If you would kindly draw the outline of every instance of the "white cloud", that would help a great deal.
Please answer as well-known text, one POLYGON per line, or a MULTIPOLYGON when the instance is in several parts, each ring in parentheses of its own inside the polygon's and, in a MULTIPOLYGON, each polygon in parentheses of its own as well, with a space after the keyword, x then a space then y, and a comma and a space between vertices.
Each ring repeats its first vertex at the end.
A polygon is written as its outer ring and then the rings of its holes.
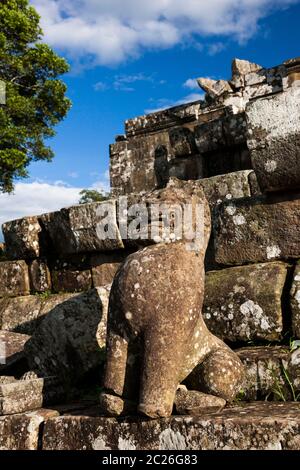
MULTIPOLYGON (((37 181, 30 183, 17 183, 13 194, 6 194, 0 193, 0 241, 1 239, 1 225, 5 222, 27 216, 36 215, 61 209, 63 207, 67 207, 78 203, 80 197, 79 193, 84 188, 68 186, 63 181, 57 181, 53 184, 37 181)), ((109 184, 105 175, 102 181, 98 181, 91 185, 91 188, 98 189, 109 190, 109 184)))
POLYGON ((155 107, 153 108, 145 109, 145 114, 148 114, 153 113, 167 109, 175 106, 179 106, 188 103, 195 101, 201 100, 205 97, 203 93, 192 93, 178 100, 174 100, 164 99, 165 98, 160 99, 155 102, 155 107))
POLYGON ((208 47, 208 54, 211 56, 213 56, 223 51, 225 48, 226 47, 224 43, 220 42, 218 42, 216 43, 210 44, 208 47))
POLYGON ((196 79, 188 78, 190 79, 188 79, 184 82, 183 87, 186 88, 193 90, 195 89, 199 89, 199 86, 196 79))
POLYGON ((258 21, 274 10, 283 8, 299 2, 299 0, 212 0, 205 2, 198 0, 153 0, 149 1, 133 0, 30 0, 42 16, 42 24, 45 34, 45 39, 53 45, 67 52, 71 57, 88 61, 90 65, 108 65, 117 64, 129 58, 136 58, 144 49, 167 48, 184 41, 198 42, 199 36, 206 36, 222 35, 244 42, 256 32, 258 21))
POLYGON ((105 91, 109 88, 107 84, 103 82, 100 81, 94 84, 94 90, 97 91, 105 91))
POLYGON ((115 75, 111 83, 106 83, 101 81, 96 83, 94 86, 95 91, 105 91, 112 88, 116 91, 131 92, 136 91, 133 85, 139 82, 148 82, 153 84, 155 83, 164 84, 165 82, 164 80, 156 81, 153 75, 149 76, 142 73, 139 73, 134 75, 115 75))

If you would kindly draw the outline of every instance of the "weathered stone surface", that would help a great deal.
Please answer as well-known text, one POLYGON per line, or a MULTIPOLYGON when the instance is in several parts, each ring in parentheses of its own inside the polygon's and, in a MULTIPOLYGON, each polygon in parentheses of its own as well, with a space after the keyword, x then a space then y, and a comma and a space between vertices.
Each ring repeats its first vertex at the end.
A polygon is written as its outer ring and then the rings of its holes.
POLYGON ((222 270, 209 272, 206 276, 205 294, 203 312, 203 316, 209 330, 221 338, 232 341, 266 340, 273 341, 281 338, 283 325, 281 305, 281 299, 287 273, 287 265, 280 262, 269 263, 230 268, 222 270))
POLYGON ((12 296, 25 295, 29 294, 30 290, 29 277, 27 264, 23 261, 4 261, 0 263, 0 297, 12 296))
POLYGON ((10 383, 0 384, 0 415, 9 415, 37 409, 41 408, 43 404, 43 393, 44 379, 34 379, 32 380, 12 380, 10 383))
POLYGON ((246 111, 249 135, 248 142, 248 146, 250 150, 253 167, 256 173, 258 181, 262 191, 273 191, 293 189, 298 189, 300 184, 300 88, 290 88, 283 92, 263 99, 251 101, 248 105, 246 111))
POLYGON ((165 190, 151 192, 146 198, 172 207, 174 203, 183 205, 191 201, 195 210, 197 203, 203 206, 203 231, 199 239, 194 241, 193 245, 185 238, 168 243, 159 243, 139 251, 129 256, 114 278, 111 291, 107 333, 106 371, 104 381, 104 393, 118 396, 119 398, 136 401, 138 412, 153 418, 171 415, 177 386, 194 368, 198 363, 202 363, 207 392, 231 401, 236 396, 243 373, 243 368, 237 356, 221 341, 208 331, 201 315, 201 310, 204 292, 204 256, 210 233, 210 216, 209 207, 201 188, 192 188, 189 183, 173 180, 165 190), (219 366, 224 370, 221 381, 214 372, 219 366), (165 273, 174 273, 168 277, 165 273))
POLYGON ((40 377, 55 376, 68 383, 76 382, 87 372, 93 368, 102 365, 106 336, 106 324, 109 288, 97 288, 84 293, 74 296, 59 304, 51 310, 26 344, 25 351, 31 370, 35 371, 40 377))
POLYGON ((298 262, 295 268, 293 275, 293 279, 290 294, 290 302, 292 313, 292 322, 293 334, 296 338, 300 338, 300 263, 298 262))
POLYGON ((17 362, 24 358, 24 346, 30 337, 31 336, 0 330, 0 372, 5 369, 11 366, 17 362))
POLYGON ((255 63, 250 62, 246 60, 243 60, 236 58, 232 60, 232 74, 233 76, 238 75, 244 75, 251 72, 255 72, 261 69, 263 67, 255 63))
POLYGON ((214 228, 214 232, 217 262, 224 265, 237 265, 281 259, 300 258, 300 240, 299 236, 300 224, 300 200, 297 195, 290 196, 290 200, 286 200, 282 197, 273 195, 241 199, 222 203, 218 208, 214 228))
POLYGON ((41 293, 51 291, 52 286, 51 281, 51 277, 49 269, 46 260, 40 259, 35 259, 30 263, 29 268, 30 283, 32 292, 41 293))
POLYGON ((300 426, 300 405, 296 403, 273 404, 267 403, 254 403, 243 406, 238 406, 226 409, 219 413, 204 413, 199 417, 172 417, 168 419, 152 420, 120 420, 97 417, 77 416, 64 416, 48 420, 45 424, 43 440, 43 449, 48 450, 212 450, 251 450, 255 449, 268 450, 300 450, 300 444, 299 432, 300 426))
POLYGON ((33 216, 34 217, 28 217, 8 222, 3 224, 2 228, 6 245, 7 256, 11 259, 28 259, 40 257, 40 248, 39 237, 41 230, 37 217, 33 216))
POLYGON ((209 395, 196 391, 179 388, 176 393, 175 400, 174 404, 176 409, 177 414, 182 415, 188 415, 197 416, 202 415, 203 412, 220 412, 225 407, 226 403, 224 399, 211 395, 209 395))
POLYGON ((220 175, 195 181, 193 185, 202 187, 205 195, 211 207, 223 201, 251 196, 251 188, 249 182, 249 178, 251 173, 255 174, 250 170, 229 173, 224 175, 220 175))
POLYGON ((103 201, 105 202, 85 204, 65 208, 60 211, 42 215, 41 220, 51 238, 53 244, 58 253, 63 255, 99 251, 109 251, 124 248, 120 235, 116 218, 116 200, 103 201), (106 233, 105 226, 109 223, 110 229, 110 233, 106 233))
POLYGON ((101 253, 91 256, 90 262, 92 274, 93 287, 100 287, 109 284, 111 284, 115 275, 117 270, 122 262, 125 260, 129 253, 125 251, 116 252, 109 254, 105 253, 101 253))
POLYGON ((89 261, 85 255, 73 255, 72 256, 64 259, 57 259, 51 265, 51 274, 53 291, 58 293, 63 292, 78 292, 87 290, 92 287, 92 276, 89 261))
MULTIPOLYGON (((241 391, 241 398, 251 400, 261 400, 266 399, 279 401, 284 399, 288 401, 293 399, 291 392, 291 388, 288 384, 284 375, 284 371, 292 378, 289 365, 290 353, 289 348, 285 346, 257 346, 255 347, 247 347, 236 350, 236 352, 243 363, 245 367, 246 373, 245 382, 241 391)), ((300 372, 299 364, 296 371, 300 372)))
POLYGON ((32 334, 47 314, 58 305, 68 300, 77 294, 67 294, 51 295, 46 293, 45 295, 35 295, 5 299, 2 299, 2 304, 0 300, 0 312, 2 312, 2 329, 30 335, 32 334))
POLYGON ((41 298, 38 296, 23 296, 7 299, 3 307, 2 314, 2 329, 24 334, 31 335, 35 329, 39 321, 41 305, 41 298))
POLYGON ((0 450, 37 450, 38 448, 40 435, 41 425, 49 419, 58 416, 58 412, 57 411, 41 409, 41 410, 31 412, 0 417, 0 450))

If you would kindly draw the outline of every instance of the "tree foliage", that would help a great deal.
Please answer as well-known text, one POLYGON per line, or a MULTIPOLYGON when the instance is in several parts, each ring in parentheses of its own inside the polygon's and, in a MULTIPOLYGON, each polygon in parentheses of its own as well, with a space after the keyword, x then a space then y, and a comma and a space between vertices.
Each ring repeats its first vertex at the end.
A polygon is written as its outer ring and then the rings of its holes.
POLYGON ((0 105, 0 190, 9 192, 13 190, 13 181, 17 178, 27 177, 27 168, 30 162, 39 160, 50 161, 54 155, 50 147, 46 145, 45 140, 55 135, 54 126, 64 118, 71 105, 69 99, 65 96, 66 86, 58 77, 70 70, 67 62, 56 54, 49 46, 41 42, 42 32, 39 23, 39 16, 33 7, 29 5, 28 0, 1 0, 0 7, 0 79, 6 83, 6 105, 0 105))
POLYGON ((95 202, 101 202, 107 200, 109 197, 109 195, 103 192, 96 190, 83 189, 80 193, 81 197, 79 201, 79 204, 83 204, 95 202))

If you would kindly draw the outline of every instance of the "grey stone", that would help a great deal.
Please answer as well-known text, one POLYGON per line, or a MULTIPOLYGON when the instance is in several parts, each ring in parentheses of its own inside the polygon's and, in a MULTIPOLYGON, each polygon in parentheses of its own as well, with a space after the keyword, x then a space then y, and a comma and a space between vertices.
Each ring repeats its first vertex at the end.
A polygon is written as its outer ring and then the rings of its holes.
POLYGON ((300 223, 300 200, 298 195, 291 195, 289 201, 283 196, 266 196, 247 198, 224 202, 218 206, 214 227, 214 231, 216 254, 216 261, 222 265, 237 265, 281 259, 300 258, 300 241, 299 237, 300 223))
POLYGON ((231 341, 269 340, 274 341, 281 339, 283 325, 281 299, 287 273, 287 265, 280 262, 269 263, 230 268, 207 273, 206 278, 203 317, 209 329, 220 338, 231 341))
POLYGON ((24 217, 24 218, 4 223, 2 227, 6 246, 7 256, 11 259, 30 259, 40 257, 40 243, 39 239, 41 228, 37 217, 33 216, 34 217, 24 217))
POLYGON ((263 99, 252 101, 248 104, 246 111, 249 135, 248 140, 248 146, 250 150, 253 167, 256 173, 261 190, 265 192, 294 189, 298 189, 300 182, 300 88, 289 88, 284 92, 263 99))
POLYGON ((56 376, 64 383, 73 383, 79 380, 85 373, 102 364, 106 337, 106 324, 109 289, 104 287, 90 290, 88 292, 73 296, 64 302, 60 303, 51 310, 26 344, 25 353, 31 369, 41 377, 56 376))
POLYGON ((28 269, 27 264, 23 261, 4 261, 0 262, 0 297, 13 296, 27 295, 30 291, 30 287, 28 269))
POLYGON ((51 271, 52 287, 53 291, 58 293, 67 292, 79 292, 87 290, 92 287, 92 277, 89 260, 85 255, 72 255, 67 258, 57 259, 51 263, 51 271))
POLYGON ((242 406, 237 406, 226 409, 219 413, 204 413, 199 417, 172 417, 167 419, 153 420, 119 420, 112 418, 108 418, 81 416, 63 416, 48 420, 45 424, 43 439, 43 450, 148 450, 251 450, 300 450, 299 430, 300 422, 300 403, 253 403, 242 406))

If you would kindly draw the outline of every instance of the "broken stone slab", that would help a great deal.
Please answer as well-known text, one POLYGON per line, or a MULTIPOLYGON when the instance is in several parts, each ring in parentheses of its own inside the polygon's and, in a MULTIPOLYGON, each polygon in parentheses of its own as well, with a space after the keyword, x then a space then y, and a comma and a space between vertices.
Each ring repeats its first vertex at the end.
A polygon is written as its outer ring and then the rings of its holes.
POLYGON ((197 82, 200 88, 204 91, 212 98, 217 98, 227 92, 228 93, 233 93, 233 91, 228 81, 224 80, 215 80, 207 78, 199 78, 198 77, 197 82))
POLYGON ((0 330, 0 373, 4 370, 12 366, 24 358, 24 346, 30 337, 31 336, 0 330))
POLYGON ((181 387, 176 391, 175 401, 174 403, 177 414, 181 415, 185 415, 198 416, 205 412, 220 412, 225 407, 226 403, 224 399, 211 395, 206 394, 198 391, 188 390, 181 387))
POLYGON ((209 329, 219 337, 233 342, 238 341, 263 340, 275 341, 281 338, 283 326, 281 303, 282 293, 287 274, 287 264, 279 262, 268 263, 237 267, 208 272, 206 276, 205 293, 203 311, 203 317, 209 329))
POLYGON ((218 206, 214 220, 214 234, 216 254, 216 261, 222 265, 237 265, 275 260, 279 259, 300 258, 300 241, 299 237, 300 223, 300 200, 297 195, 290 195, 290 200, 285 200, 284 196, 267 195, 224 202, 218 206))
MULTIPOLYGON (((254 400, 263 400, 267 398, 269 400, 281 401, 284 399, 288 401, 293 399, 291 392, 291 388, 287 382, 284 374, 284 370, 293 381, 290 371, 289 362, 291 353, 287 346, 252 346, 238 349, 235 351, 238 355, 245 367, 246 374, 245 381, 241 394, 241 399, 254 400)), ((298 364, 298 373, 300 372, 300 368, 298 364)))
POLYGON ((47 420, 45 424, 43 438, 43 450, 179 450, 280 450, 284 449, 295 450, 300 449, 299 429, 300 423, 300 403, 291 403, 275 404, 258 402, 224 409, 221 413, 204 413, 199 417, 174 416, 168 419, 150 420, 139 419, 119 420, 108 418, 67 415, 47 420))
POLYGON ((42 426, 48 419, 56 417, 60 414, 57 411, 43 409, 22 414, 17 414, 5 416, 0 416, 0 450, 38 450, 40 438, 42 437, 41 430, 42 426))
POLYGON ((44 381, 43 379, 23 380, 17 380, 11 379, 11 382, 0 383, 0 415, 7 415, 25 412, 41 408, 43 405, 43 395, 44 381))
POLYGON ((79 292, 89 290, 92 286, 92 276, 89 261, 87 257, 83 255, 72 255, 67 258, 57 259, 51 263, 51 274, 53 291, 57 293, 64 292, 79 292))
POLYGON ((292 284, 290 294, 290 302, 292 314, 292 324, 293 334, 295 338, 300 338, 300 263, 298 262, 294 269, 292 284))
POLYGON ((90 262, 92 274, 93 287, 99 287, 107 285, 112 283, 114 277, 121 263, 125 260, 129 253, 126 250, 122 251, 114 252, 110 254, 106 253, 102 253, 96 254, 91 256, 90 262))
POLYGON ((26 217, 8 222, 3 224, 2 228, 6 246, 7 256, 11 259, 30 259, 40 257, 40 238, 41 227, 36 216, 31 217, 26 217))
POLYGON ((255 72, 263 68, 262 67, 262 66, 255 63, 249 61, 236 58, 232 60, 232 74, 233 76, 238 75, 245 75, 248 73, 255 72))
POLYGON ((40 218, 45 228, 49 234, 53 244, 58 253, 63 255, 99 251, 109 251, 124 248, 117 224, 116 205, 116 200, 103 201, 105 202, 85 204, 65 208, 60 211, 47 214, 43 214, 40 218), (109 226, 109 230, 107 233, 107 226, 109 226))
POLYGON ((26 295, 30 293, 30 288, 28 268, 26 262, 22 260, 23 261, 6 261, 0 262, 0 297, 12 296, 19 296, 26 295))
POLYGON ((48 313, 25 346, 25 353, 31 370, 35 371, 39 377, 57 376, 64 383, 75 383, 93 368, 100 366, 103 361, 106 338, 106 329, 109 289, 110 285, 106 287, 98 288, 73 296, 64 302, 58 304, 48 313))
POLYGON ((291 88, 283 92, 263 99, 251 101, 248 105, 246 111, 248 126, 248 145, 254 170, 255 170, 260 187, 263 192, 269 192, 282 190, 298 189, 300 182, 300 88, 291 88))
POLYGON ((32 292, 41 293, 51 291, 52 285, 50 272, 46 260, 40 259, 34 259, 29 265, 29 269, 30 283, 32 292))

